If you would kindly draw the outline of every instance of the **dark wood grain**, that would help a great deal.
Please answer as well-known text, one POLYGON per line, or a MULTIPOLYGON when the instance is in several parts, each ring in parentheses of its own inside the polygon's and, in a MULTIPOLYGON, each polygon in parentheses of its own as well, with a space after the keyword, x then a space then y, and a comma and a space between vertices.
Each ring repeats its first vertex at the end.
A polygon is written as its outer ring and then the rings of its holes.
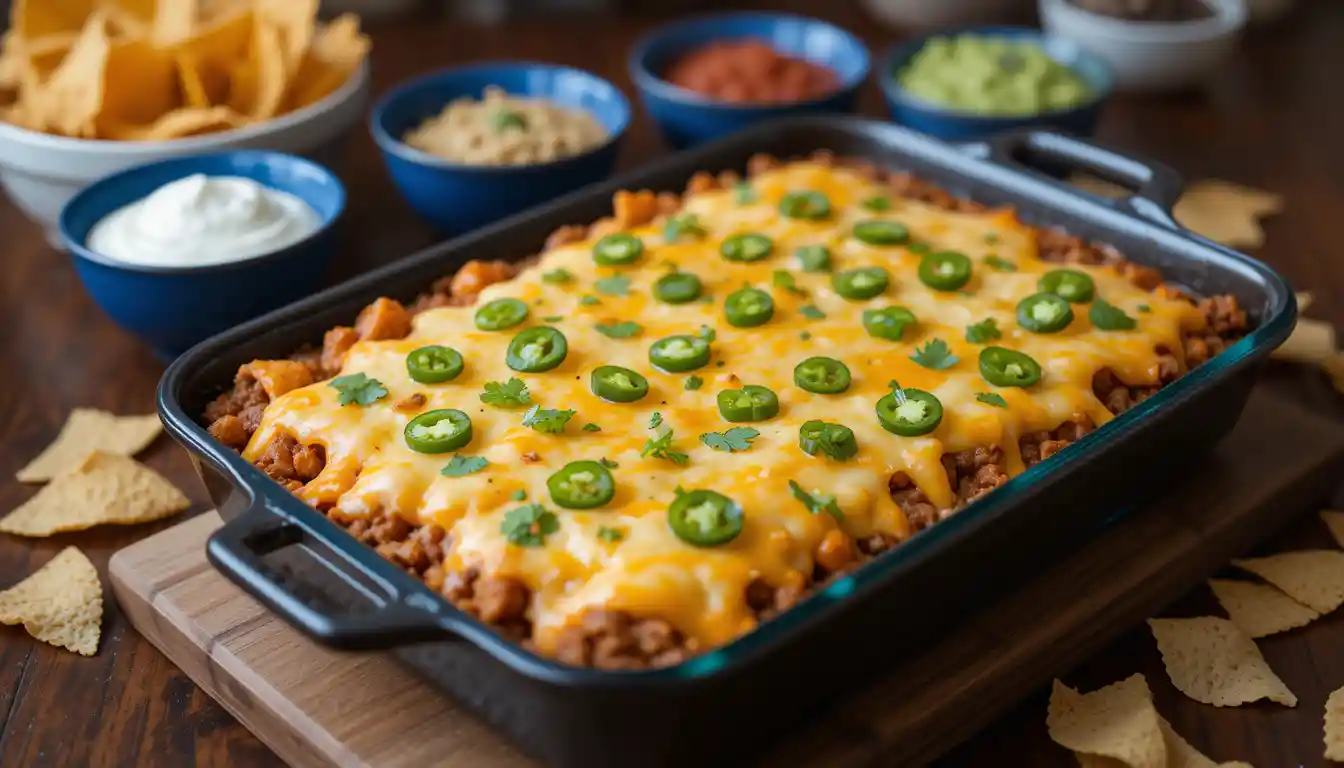
MULTIPOLYGON (((1344 114, 1337 96, 1344 63, 1344 5, 1333 0, 1303 0, 1294 16, 1270 29, 1254 30, 1206 94, 1176 98, 1118 100, 1102 120, 1102 139, 1165 160, 1191 177, 1222 177, 1286 194, 1287 211, 1267 223, 1268 245, 1259 254, 1300 287, 1315 289, 1318 301, 1309 314, 1344 326, 1344 262, 1336 253, 1344 190, 1344 114)), ((137 634, 109 600, 101 651, 89 660, 32 641, 19 630, 0 630, 0 765, 273 765, 276 759, 137 634)), ((150 412, 161 366, 146 349, 110 323, 86 297, 67 259, 47 247, 40 231, 7 202, 0 202, 0 394, 0 476, 8 478, 50 439, 71 407, 88 404, 124 413, 150 412)), ((1215 711, 1182 698, 1166 685, 1148 635, 1139 630, 1072 674, 1070 681, 1087 688, 1141 670, 1149 674, 1165 716, 1223 760, 1240 758, 1259 766, 1320 765, 1320 704, 1329 690, 1344 685, 1344 624, 1337 617, 1304 631, 1265 642, 1267 657, 1303 700, 1298 709, 1215 711)), ((483 59, 522 58, 558 61, 602 73, 630 92, 624 61, 633 37, 662 19, 643 16, 610 21, 546 20, 484 30, 422 20, 373 28, 376 89, 430 68, 483 59)), ((334 280, 391 261, 433 240, 395 193, 366 134, 353 139, 342 173, 350 188, 351 208, 334 280)), ((1015 765, 1070 766, 1070 757, 1047 743, 1042 724, 1043 703, 1036 700, 999 722, 946 760, 948 765, 1015 765)), ((77 544, 103 569, 110 552, 170 523, 131 529, 90 531, 36 542, 0 537, 0 585, 16 582, 67 544, 77 544)), ((868 21, 851 3, 798 0, 769 4, 832 18, 861 34, 876 51, 899 38, 868 21)), ((1325 380, 1314 372, 1285 369, 1271 372, 1275 385, 1334 419, 1340 406, 1325 380)), ((165 440, 144 454, 147 462, 187 489, 202 510, 205 499, 184 453, 165 440)), ((645 120, 636 120, 622 154, 622 166, 632 167, 663 152, 645 120)), ((1304 524, 1285 534, 1284 545, 1325 544, 1320 527, 1304 524)), ((29 498, 33 489, 0 481, 0 511, 29 498)), ((1179 612, 1208 611, 1210 596, 1199 591, 1172 608, 1179 612)), ((880 95, 871 83, 861 98, 865 113, 882 115, 880 95)))

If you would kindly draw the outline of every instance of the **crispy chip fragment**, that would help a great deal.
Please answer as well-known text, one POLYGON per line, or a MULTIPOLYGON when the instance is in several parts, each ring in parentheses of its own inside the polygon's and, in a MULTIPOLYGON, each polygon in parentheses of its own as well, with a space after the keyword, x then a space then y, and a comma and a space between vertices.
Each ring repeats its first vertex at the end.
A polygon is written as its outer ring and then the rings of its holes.
POLYGON ((1208 584, 1232 621, 1250 637, 1259 638, 1306 625, 1320 616, 1318 612, 1297 602, 1273 587, 1248 581, 1211 579, 1208 584))
POLYGON ((1330 376, 1333 386, 1337 392, 1344 395, 1344 353, 1336 353, 1320 363, 1323 370, 1330 376))
POLYGON ((185 108, 174 110, 165 114, 149 125, 124 125, 116 123, 106 123, 100 128, 108 138, 130 141, 154 141, 185 137, 241 126, 246 120, 224 105, 205 109, 185 108))
POLYGON ((1200 180, 1190 185, 1175 206, 1173 212, 1175 219, 1187 228, 1213 240, 1235 247, 1257 247, 1263 244, 1264 234, 1258 219, 1280 212, 1284 206, 1283 198, 1279 195, 1220 180, 1200 180))
POLYGON ((88 456, 79 467, 56 478, 29 500, 0 521, 0 531, 26 536, 42 537, 65 531, 83 530, 101 524, 131 524, 154 521, 184 510, 190 505, 187 496, 157 473, 128 457, 109 453, 97 452, 88 456))
POLYGON ((1344 688, 1340 688, 1332 693, 1328 698, 1325 706, 1324 721, 1325 759, 1344 763, 1344 688))
POLYGON ((1333 537, 1340 547, 1344 549, 1344 511, 1339 511, 1328 510, 1320 512, 1320 516, 1327 526, 1333 537))
POLYGON ((368 55, 371 45, 368 37, 361 33, 358 18, 349 14, 344 14, 323 27, 315 35, 310 49, 294 77, 288 102, 290 109, 297 109, 321 100, 346 82, 368 55))
POLYGON ((1111 758, 1133 768, 1165 768, 1167 757, 1157 713, 1153 706, 1150 691, 1143 676, 1136 674, 1122 681, 1086 694, 1081 694, 1056 680, 1049 705, 1047 724, 1051 739, 1062 746, 1090 757, 1111 758))
POLYGON ((1337 340, 1334 327, 1327 322, 1305 318, 1299 318, 1292 332, 1282 345, 1272 351, 1270 356, 1276 359, 1302 363, 1322 365, 1337 353, 1337 340))
POLYGON ((95 568, 83 553, 75 547, 67 547, 36 572, 15 586, 0 593, 0 623, 11 625, 23 624, 30 635, 44 642, 89 656, 97 652, 103 609, 102 587, 95 568))
POLYGON ((1344 603, 1344 552, 1333 550, 1304 550, 1278 554, 1269 557, 1233 560, 1234 565, 1257 575, 1274 585, 1293 599, 1326 615, 1344 603))
POLYGON ((1169 677, 1176 688, 1192 699, 1217 706, 1235 706, 1265 698, 1291 706, 1296 706, 1297 698, 1275 674, 1265 661, 1255 643, 1231 621, 1212 616, 1187 619, 1149 619, 1149 624, 1163 658, 1169 677))
POLYGON ((1305 312, 1314 302, 1314 293, 1310 291, 1299 291, 1294 293, 1299 312, 1305 312))
POLYGON ((118 416, 102 410, 77 408, 72 410, 55 441, 15 475, 20 482, 43 482, 76 467, 93 451, 132 456, 146 448, 162 432, 162 424, 156 415, 132 416, 118 416))

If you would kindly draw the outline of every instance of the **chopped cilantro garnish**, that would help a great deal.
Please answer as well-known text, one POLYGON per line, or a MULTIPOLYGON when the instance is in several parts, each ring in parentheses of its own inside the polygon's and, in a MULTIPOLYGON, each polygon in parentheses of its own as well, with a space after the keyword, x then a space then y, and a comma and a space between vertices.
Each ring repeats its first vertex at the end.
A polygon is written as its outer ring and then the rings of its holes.
POLYGON ((1118 308, 1098 296, 1094 301, 1089 312, 1089 318, 1094 326, 1104 331, 1126 331, 1136 329, 1137 321, 1118 308))
POLYGON ((608 543, 614 543, 623 540, 625 536, 624 532, 619 529, 606 526, 600 526, 597 532, 598 539, 608 543))
POLYGON ((983 392, 976 395, 976 401, 995 407, 1002 408, 1007 408, 1007 402, 1001 395, 994 393, 987 393, 983 392))
POLYGON ((448 477, 460 477, 480 471, 488 465, 488 461, 484 457, 472 456, 464 456, 459 454, 452 457, 447 465, 440 471, 441 475, 448 477))
POLYGON ((740 181, 734 185, 735 199, 738 204, 746 204, 756 202, 757 198, 755 191, 747 181, 740 181))
POLYGON ((579 301, 580 305, 585 306, 592 306, 600 304, 600 300, 593 296, 589 295, 583 295, 579 301))
POLYGON ((605 468, 610 469, 618 468, 618 463, 603 456, 598 462, 605 468))
POLYGON ((843 515, 834 497, 815 497, 807 492, 795 480, 790 480, 789 485, 793 496, 799 501, 813 514, 825 513, 831 515, 837 520, 843 520, 843 515))
POLYGON ((522 422, 523 426, 527 426, 538 432, 553 434, 561 434, 569 420, 575 415, 576 411, 571 409, 562 410, 550 409, 541 409, 537 403, 531 407, 524 415, 522 422))
POLYGON ((527 497, 527 493, 525 489, 519 489, 512 494, 511 493, 510 499, 516 501, 524 501, 527 497))
POLYGON ((807 318, 816 320, 827 318, 826 314, 816 307, 812 305, 805 305, 799 309, 800 313, 807 318))
POLYGON ((542 318, 543 321, 549 323, 559 322, 563 320, 563 316, 547 316, 542 318))
POLYGON ((594 326, 597 331, 610 338, 619 339, 630 338, 638 334, 642 331, 642 326, 632 321, 625 321, 613 324, 607 324, 599 323, 594 326))
POLYGON ((983 239, 988 244, 994 244, 999 241, 999 237, 996 232, 990 231, 991 232, 986 232, 983 239))
POLYGON ((812 338, 811 334, 807 331, 804 331, 799 334, 799 339, 806 341, 812 338))
POLYGON ((564 268, 559 268, 546 272, 542 274, 542 280, 547 283, 558 284, 566 283, 572 281, 574 278, 573 274, 564 268))
POLYGON ((648 423, 648 429, 655 429, 663 423, 663 418, 660 412, 654 412, 650 417, 648 423))
POLYGON ((1000 339, 1002 335, 1000 331, 997 327, 997 321, 993 318, 988 318, 982 321, 966 327, 965 341, 979 344, 1000 339))
POLYGON ((509 130, 527 130, 528 122, 524 115, 504 108, 495 108, 488 113, 487 120, 492 131, 497 134, 501 134, 509 130))
POLYGON ((681 213, 670 217, 665 226, 663 235, 665 242, 674 242, 684 235, 691 237, 702 237, 706 235, 706 231, 696 215, 688 213, 681 213))
POLYGON ((616 275, 611 277, 596 280, 594 284, 597 291, 604 294, 615 296, 628 296, 630 280, 627 276, 621 275, 616 275))
POLYGON ((335 378, 330 381, 329 386, 338 391, 338 404, 342 406, 353 404, 367 406, 386 396, 389 392, 379 380, 372 378, 361 372, 335 378))
POLYGON ((659 437, 648 439, 641 453, 641 457, 653 457, 668 460, 679 466, 684 466, 689 463, 689 456, 684 453, 672 451, 673 431, 669 429, 659 437))
POLYGON ((691 375, 686 380, 684 384, 684 390, 699 390, 703 384, 703 379, 696 375, 691 375))
POLYGON ((935 338, 926 343, 923 347, 917 347, 915 355, 911 355, 909 359, 924 367, 934 370, 942 370, 950 367, 958 362, 959 358, 951 353, 951 349, 945 341, 935 338))
POLYGON ((590 432, 601 432, 601 427, 594 423, 588 423, 583 425, 582 430, 590 432))
POLYGON ((789 272, 785 270, 774 270, 772 280, 773 285, 796 295, 803 296, 807 296, 807 291, 797 286, 794 276, 789 272))
POLYGON ((706 341, 711 343, 715 341, 717 336, 715 329, 707 325, 702 325, 699 331, 699 335, 706 341))
POLYGON ((1017 271, 1017 267, 1014 263, 1001 258, 995 255, 990 255, 985 258, 985 263, 992 268, 998 271, 1011 272, 1017 271))
POLYGON ((891 202, 890 198, 883 196, 876 196, 865 199, 860 203, 862 207, 871 211, 880 212, 889 210, 891 206, 891 202))
POLYGON ((525 547, 536 547, 544 545, 546 536, 559 531, 559 520, 555 514, 546 510, 542 505, 534 503, 515 508, 506 512, 501 523, 500 532, 505 535, 508 541, 515 545, 525 547))
POLYGON ((1151 307, 1146 304, 1137 305, 1137 310, 1140 312, 1147 313, 1151 313, 1151 307))
POLYGON ((481 402, 491 405, 508 408, 517 407, 530 403, 530 394, 525 383, 521 380, 515 377, 503 383, 493 381, 487 382, 484 386, 485 392, 479 396, 481 402))
POLYGON ((733 427, 722 433, 711 432, 700 435, 700 441, 707 446, 716 450, 730 452, 739 452, 748 450, 751 446, 751 441, 760 435, 758 430, 748 427, 733 427))

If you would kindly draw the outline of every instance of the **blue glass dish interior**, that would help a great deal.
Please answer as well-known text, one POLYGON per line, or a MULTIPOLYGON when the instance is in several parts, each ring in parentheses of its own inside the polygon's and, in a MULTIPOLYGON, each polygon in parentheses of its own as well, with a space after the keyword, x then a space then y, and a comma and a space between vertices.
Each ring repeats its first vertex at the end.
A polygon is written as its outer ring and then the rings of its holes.
POLYGON ((523 62, 514 63, 498 62, 437 71, 405 83, 384 96, 374 107, 369 127, 392 179, 403 196, 422 217, 444 234, 461 234, 608 177, 614 168, 619 146, 631 118, 630 102, 613 84, 585 71, 557 65, 523 62), (429 118, 439 114, 449 102, 462 97, 480 98, 488 86, 496 86, 513 95, 545 99, 556 104, 589 112, 608 133, 606 142, 586 153, 552 162, 521 166, 492 166, 455 163, 404 145, 400 138, 429 118))
POLYGON ((150 345, 159 357, 169 360, 199 342, 233 326, 313 293, 320 285, 335 248, 334 229, 345 208, 346 192, 338 178, 328 169, 307 159, 275 152, 247 150, 176 158, 139 166, 108 176, 83 190, 65 205, 59 220, 61 238, 89 295, 112 320, 150 345), (140 200, 167 183, 195 174, 244 177, 302 199, 319 215, 320 227, 303 241, 271 253, 235 262, 195 267, 153 267, 119 262, 90 251, 85 244, 93 225, 114 211, 140 200))
POLYGON ((879 72, 879 82, 891 117, 897 123, 946 140, 957 141, 984 138, 1003 131, 1031 127, 1051 127, 1081 136, 1091 135, 1094 131, 1103 106, 1113 90, 1113 78, 1109 65, 1074 42, 1049 35, 1034 29, 1006 26, 954 28, 902 42, 885 53, 879 72), (1093 96, 1076 108, 1022 116, 987 116, 974 114, 935 104, 907 93, 897 81, 897 75, 931 38, 950 37, 967 34, 1007 39, 1037 45, 1054 60, 1070 68, 1086 82, 1093 96))
POLYGON ((699 17, 661 27, 637 43, 629 59, 629 70, 645 109, 657 125, 666 143, 677 149, 708 141, 769 119, 787 115, 810 113, 841 113, 854 111, 857 92, 870 70, 870 55, 863 43, 845 30, 823 21, 788 14, 768 13, 731 13, 699 17), (680 56, 715 41, 761 39, 780 53, 827 67, 836 73, 840 86, 835 92, 813 100, 780 104, 739 104, 722 102, 667 82, 661 77, 680 56))

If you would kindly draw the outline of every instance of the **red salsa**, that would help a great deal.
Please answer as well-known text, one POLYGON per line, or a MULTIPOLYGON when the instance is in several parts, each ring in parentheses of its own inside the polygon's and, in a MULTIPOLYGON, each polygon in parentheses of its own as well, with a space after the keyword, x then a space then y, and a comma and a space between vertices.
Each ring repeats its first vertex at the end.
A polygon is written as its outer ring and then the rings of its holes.
POLYGON ((837 75, 826 67, 778 53, 765 42, 758 40, 734 40, 714 42, 689 52, 673 63, 665 75, 666 79, 675 85, 721 101, 740 103, 755 102, 788 102, 809 100, 830 94, 839 88, 837 75))

